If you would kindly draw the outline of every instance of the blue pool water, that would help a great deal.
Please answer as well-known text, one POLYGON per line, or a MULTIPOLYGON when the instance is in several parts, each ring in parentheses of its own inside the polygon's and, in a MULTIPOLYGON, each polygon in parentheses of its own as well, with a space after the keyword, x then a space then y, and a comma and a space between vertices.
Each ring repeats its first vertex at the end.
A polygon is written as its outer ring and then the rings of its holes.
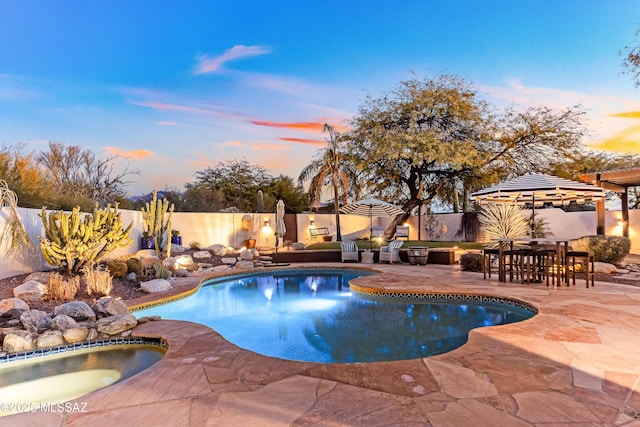
POLYGON ((440 303, 413 301, 387 301, 371 299, 350 292, 348 280, 371 273, 355 270, 301 270, 275 271, 216 280, 206 283, 192 296, 164 305, 136 312, 136 316, 160 315, 164 319, 187 320, 207 325, 238 346, 264 355, 285 359, 327 363, 369 362, 412 359, 447 352, 464 344, 471 328, 516 322, 532 317, 533 312, 510 305, 486 302, 481 305, 472 302, 456 303, 440 303))

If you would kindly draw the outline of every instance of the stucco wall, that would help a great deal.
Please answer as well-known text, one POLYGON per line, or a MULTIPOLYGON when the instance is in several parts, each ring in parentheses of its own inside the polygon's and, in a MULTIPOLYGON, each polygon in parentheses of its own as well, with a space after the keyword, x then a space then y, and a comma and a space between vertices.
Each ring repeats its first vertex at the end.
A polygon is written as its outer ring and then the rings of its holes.
MULTIPOLYGON (((188 246, 192 242, 197 242, 203 247, 218 244, 234 247, 241 247, 246 236, 242 228, 242 213, 180 213, 173 213, 172 227, 181 231, 184 246, 188 246)), ((6 247, 0 247, 3 257, 0 261, 0 278, 49 268, 44 261, 38 246, 38 235, 42 233, 42 222, 38 215, 41 210, 19 208, 19 213, 27 231, 33 240, 35 247, 32 253, 21 253, 11 257, 6 257, 6 247)), ((560 209, 542 209, 535 212, 538 216, 547 220, 554 235, 572 238, 595 234, 596 226, 595 212, 565 212, 560 209)), ((298 241, 312 243, 309 228, 312 218, 316 227, 327 227, 335 239, 336 231, 334 214, 298 214, 297 219, 298 241)), ((462 241, 464 237, 456 235, 460 227, 461 214, 444 214, 436 216, 439 224, 444 223, 447 227, 447 232, 440 236, 440 226, 435 227, 437 235, 429 236, 424 230, 420 236, 425 240, 462 241)), ((113 258, 138 251, 142 228, 141 212, 137 211, 120 210, 124 224, 134 223, 131 235, 134 244, 111 253, 113 258)), ((257 240, 257 247, 273 247, 275 243, 273 228, 275 216, 272 212, 263 214, 252 214, 256 220, 257 240), (264 227, 264 219, 269 220, 269 227, 264 227)), ((349 215, 340 215, 343 240, 354 239, 363 234, 368 233, 370 226, 369 218, 365 216, 349 215)), ((629 234, 632 242, 632 253, 640 253, 640 210, 630 210, 629 234)), ((623 229, 617 220, 622 217, 620 211, 606 211, 605 216, 605 232, 609 235, 621 235, 623 229)), ((409 219, 411 240, 418 240, 418 220, 416 216, 409 219)), ((373 217, 373 225, 388 226, 392 219, 387 217, 373 217)), ((0 232, 4 227, 6 208, 0 214, 0 232)))

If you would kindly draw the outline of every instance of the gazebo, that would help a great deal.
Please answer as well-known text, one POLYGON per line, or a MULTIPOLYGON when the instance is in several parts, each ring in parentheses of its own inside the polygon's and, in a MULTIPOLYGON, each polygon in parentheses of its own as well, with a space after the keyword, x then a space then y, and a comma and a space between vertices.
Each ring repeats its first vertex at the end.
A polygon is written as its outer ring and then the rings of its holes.
MULTIPOLYGON (((622 169, 580 174, 579 177, 583 182, 591 183, 604 189, 618 193, 622 201, 622 235, 629 238, 629 217, 628 194, 628 187, 640 186, 640 168, 628 168, 622 169)), ((604 201, 596 201, 597 223, 597 234, 604 234, 605 226, 604 201)))

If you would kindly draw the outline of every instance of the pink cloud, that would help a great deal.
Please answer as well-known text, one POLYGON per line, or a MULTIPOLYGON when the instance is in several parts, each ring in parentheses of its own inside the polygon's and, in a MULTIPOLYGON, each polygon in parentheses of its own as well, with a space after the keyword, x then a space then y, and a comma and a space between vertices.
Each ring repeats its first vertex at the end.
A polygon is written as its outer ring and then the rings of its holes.
POLYGON ((277 139, 288 142, 290 142, 315 145, 326 145, 326 140, 312 139, 295 138, 289 137, 281 137, 277 139))
POLYGON ((147 158, 153 156, 153 151, 143 149, 133 150, 125 150, 115 147, 106 146, 105 149, 112 155, 121 157, 125 158, 136 159, 142 159, 147 158))
POLYGON ((150 101, 130 101, 131 104, 145 107, 165 112, 170 111, 184 112, 205 115, 210 115, 228 118, 241 118, 242 116, 235 114, 222 112, 206 108, 162 102, 150 101))
POLYGON ((216 57, 210 58, 205 55, 198 58, 198 63, 195 70, 195 74, 206 74, 220 71, 224 63, 236 59, 245 57, 256 56, 270 53, 269 49, 263 46, 253 46, 237 45, 227 50, 224 53, 216 57))

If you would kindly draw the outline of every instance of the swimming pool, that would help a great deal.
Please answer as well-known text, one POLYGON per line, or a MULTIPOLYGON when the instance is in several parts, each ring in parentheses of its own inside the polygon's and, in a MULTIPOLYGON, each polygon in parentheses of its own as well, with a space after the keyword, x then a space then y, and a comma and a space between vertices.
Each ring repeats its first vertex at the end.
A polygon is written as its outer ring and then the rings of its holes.
POLYGON ((370 362, 413 359, 446 352, 459 347, 467 341, 469 331, 477 327, 511 323, 531 318, 535 313, 520 306, 471 298, 452 301, 425 300, 421 298, 393 299, 382 299, 351 293, 348 280, 373 273, 362 270, 322 269, 297 269, 265 272, 221 278, 207 282, 192 296, 163 305, 135 312, 136 316, 160 315, 163 319, 186 320, 207 325, 238 346, 263 355, 292 360, 328 363, 370 362))

